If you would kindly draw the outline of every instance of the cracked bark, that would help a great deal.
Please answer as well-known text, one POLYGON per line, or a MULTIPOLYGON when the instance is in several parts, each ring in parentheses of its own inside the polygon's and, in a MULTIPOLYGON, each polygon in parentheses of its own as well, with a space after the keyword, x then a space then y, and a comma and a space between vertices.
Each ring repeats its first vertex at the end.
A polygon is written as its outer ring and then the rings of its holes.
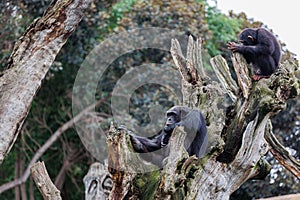
POLYGON ((83 12, 92 0, 60 0, 53 1, 42 17, 34 21, 27 29, 23 35, 16 43, 7 65, 7 69, 0 78, 0 154, 0 165, 12 147, 16 139, 24 121, 29 111, 33 99, 41 85, 42 81, 59 51, 65 43, 70 35, 76 28, 83 16, 83 12))

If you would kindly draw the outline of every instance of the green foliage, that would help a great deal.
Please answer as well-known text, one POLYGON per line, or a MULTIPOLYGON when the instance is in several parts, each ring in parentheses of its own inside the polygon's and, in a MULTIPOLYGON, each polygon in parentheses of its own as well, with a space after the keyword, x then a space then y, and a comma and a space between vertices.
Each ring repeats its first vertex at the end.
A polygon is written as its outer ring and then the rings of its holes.
POLYGON ((123 0, 119 2, 112 6, 111 13, 111 17, 116 21, 120 20, 123 16, 123 13, 130 11, 132 7, 138 0, 123 0))
POLYGON ((212 39, 206 42, 206 47, 208 50, 210 55, 213 56, 217 55, 221 53, 220 49, 222 44, 223 45, 227 43, 227 42, 232 40, 236 40, 237 33, 239 32, 241 28, 242 22, 240 19, 234 18, 230 18, 224 14, 221 13, 215 6, 211 6, 206 3, 207 8, 206 11, 206 18, 209 30, 212 32, 212 39))

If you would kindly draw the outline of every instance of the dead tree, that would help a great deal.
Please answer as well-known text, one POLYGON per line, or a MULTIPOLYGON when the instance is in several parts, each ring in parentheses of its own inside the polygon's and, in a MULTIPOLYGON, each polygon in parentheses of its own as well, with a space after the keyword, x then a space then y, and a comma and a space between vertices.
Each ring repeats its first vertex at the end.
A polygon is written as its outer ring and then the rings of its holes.
POLYGON ((295 76, 296 66, 289 63, 284 64, 268 79, 263 79, 257 82, 253 82, 250 77, 246 62, 240 54, 234 54, 232 58, 237 81, 232 78, 226 61, 220 55, 211 59, 211 65, 218 78, 218 82, 214 81, 205 74, 201 56, 201 40, 194 41, 190 36, 187 51, 187 57, 183 56, 178 40, 172 40, 171 52, 175 63, 181 73, 183 82, 182 92, 184 97, 183 104, 192 108, 200 108, 206 118, 209 140, 209 147, 207 155, 203 158, 198 160, 194 157, 189 157, 183 146, 186 133, 180 127, 175 129, 170 140, 170 154, 165 160, 164 169, 158 169, 154 166, 143 161, 138 154, 133 152, 128 134, 125 130, 117 131, 112 125, 107 141, 109 155, 108 160, 109 170, 114 182, 114 186, 108 198, 113 199, 229 199, 230 194, 240 187, 240 185, 250 178, 263 177, 267 174, 270 167, 263 157, 270 149, 277 159, 279 158, 287 162, 282 163, 299 178, 299 163, 286 155, 280 148, 276 148, 276 143, 272 134, 270 118, 275 115, 284 108, 287 100, 299 95, 299 81, 295 76), (228 106, 224 106, 225 98, 229 99, 228 106))
POLYGON ((14 143, 22 127, 24 121, 30 109, 33 99, 41 85, 44 78, 59 51, 80 22, 84 14, 83 12, 89 5, 92 0, 58 0, 52 2, 41 18, 35 20, 27 29, 23 35, 16 43, 8 62, 7 68, 0 77, 0 134, 0 164, 8 154, 14 143))

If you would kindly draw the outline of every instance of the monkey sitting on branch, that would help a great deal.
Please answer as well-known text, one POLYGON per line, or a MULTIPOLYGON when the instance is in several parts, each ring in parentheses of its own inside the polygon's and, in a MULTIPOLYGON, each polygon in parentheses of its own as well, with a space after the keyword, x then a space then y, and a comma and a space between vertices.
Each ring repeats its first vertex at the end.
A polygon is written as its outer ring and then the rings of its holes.
POLYGON ((271 76, 279 66, 279 62, 281 57, 281 53, 280 46, 276 38, 272 33, 267 30, 263 28, 247 28, 242 31, 238 36, 240 44, 233 42, 228 42, 228 48, 233 52, 237 52, 242 54, 246 60, 248 64, 252 64, 253 66, 254 76, 252 77, 256 82, 262 78, 267 78, 271 76))

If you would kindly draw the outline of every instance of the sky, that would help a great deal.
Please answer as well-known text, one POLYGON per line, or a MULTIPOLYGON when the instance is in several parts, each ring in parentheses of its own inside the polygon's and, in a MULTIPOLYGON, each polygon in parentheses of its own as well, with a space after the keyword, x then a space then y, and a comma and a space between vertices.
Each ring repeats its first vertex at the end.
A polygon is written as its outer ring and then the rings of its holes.
POLYGON ((300 60, 300 29, 299 25, 300 13, 299 1, 295 0, 286 0, 282 1, 272 0, 217 0, 217 6, 224 14, 228 14, 228 11, 232 10, 236 13, 245 12, 248 18, 252 18, 256 21, 260 21, 267 25, 269 29, 272 29, 275 34, 278 35, 278 38, 287 45, 287 49, 296 54, 297 54, 297 59, 300 60))

